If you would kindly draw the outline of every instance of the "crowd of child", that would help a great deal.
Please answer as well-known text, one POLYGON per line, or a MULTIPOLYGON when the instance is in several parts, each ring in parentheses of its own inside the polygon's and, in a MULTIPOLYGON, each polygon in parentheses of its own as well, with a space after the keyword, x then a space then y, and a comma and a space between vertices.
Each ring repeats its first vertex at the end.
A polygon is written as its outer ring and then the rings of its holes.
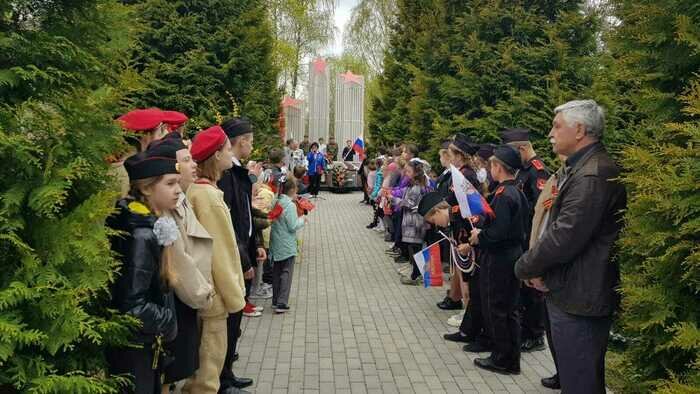
MULTIPOLYGON (((525 129, 510 129, 501 133, 504 145, 476 144, 467 136, 460 133, 443 143, 438 153, 443 172, 439 175, 421 158, 415 145, 408 143, 389 151, 380 152, 379 156, 365 164, 367 182, 363 186, 366 198, 362 202, 372 206, 372 222, 366 227, 383 234, 385 241, 393 243, 385 252, 395 261, 402 285, 422 285, 424 279, 414 256, 426 246, 439 242, 444 273, 450 276, 448 295, 437 304, 440 309, 462 311, 448 320, 448 324, 460 328, 456 333, 444 335, 446 340, 465 343, 464 350, 468 352, 491 352, 491 357, 475 359, 476 366, 495 372, 510 374, 520 373, 520 352, 544 350, 544 316, 538 308, 542 294, 522 289, 513 272, 514 262, 526 250, 535 203, 549 174, 535 155, 525 129), (484 213, 465 218, 461 215, 453 184, 451 167, 455 168, 490 204, 484 213), (454 258, 475 259, 475 270, 469 273, 457 268, 454 258), (520 325, 520 311, 525 316, 536 315, 520 325)), ((555 375, 545 383, 557 382, 555 375)))
MULTIPOLYGON (((109 240, 122 265, 111 291, 110 307, 137 318, 140 324, 134 330, 130 345, 114 345, 106 354, 110 374, 130 376, 131 380, 122 393, 169 393, 177 382, 182 384, 182 393, 246 393, 242 389, 253 384, 252 379, 237 377, 233 372, 233 364, 238 358, 237 345, 241 335, 242 316, 258 317, 264 309, 253 304, 251 298, 271 299, 275 314, 290 311, 289 299, 293 270, 298 251, 297 232, 307 223, 306 215, 313 206, 298 197, 307 163, 296 149, 287 156, 281 149, 270 149, 265 167, 249 159, 252 152, 253 128, 246 118, 234 118, 197 133, 192 141, 183 140, 182 128, 188 117, 178 112, 146 109, 132 111, 118 118, 120 125, 137 137, 127 137, 133 148, 113 163, 112 172, 120 181, 122 195, 106 225, 117 231, 109 240)), ((319 163, 316 173, 323 171, 326 163, 319 163)))

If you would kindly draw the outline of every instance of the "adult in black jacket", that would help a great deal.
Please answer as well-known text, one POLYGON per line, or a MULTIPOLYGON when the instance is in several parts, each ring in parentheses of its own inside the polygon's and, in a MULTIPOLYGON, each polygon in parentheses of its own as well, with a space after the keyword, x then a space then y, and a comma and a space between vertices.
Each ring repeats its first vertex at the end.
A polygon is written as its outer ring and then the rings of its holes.
POLYGON ((168 271, 161 271, 164 265, 161 261, 163 245, 168 245, 174 241, 177 231, 166 232, 170 237, 157 237, 153 227, 161 227, 162 221, 152 212, 159 210, 174 209, 180 190, 177 180, 176 160, 150 157, 147 151, 128 158, 124 164, 131 182, 130 197, 117 201, 116 212, 107 219, 107 226, 122 233, 110 238, 111 248, 119 256, 122 263, 120 274, 111 289, 111 307, 134 317, 140 321, 141 327, 135 330, 132 342, 141 347, 109 348, 106 355, 110 374, 128 374, 133 377, 134 389, 123 389, 123 393, 151 394, 160 392, 160 375, 166 363, 165 344, 175 339, 177 332, 177 324, 174 297, 168 286, 168 271), (145 194, 149 194, 150 204, 146 199, 145 194))
POLYGON ((519 259, 515 267, 515 275, 546 292, 546 307, 550 322, 562 390, 568 394, 605 392, 605 355, 612 316, 618 305, 619 266, 611 257, 614 245, 622 226, 622 213, 626 206, 626 195, 624 187, 618 179, 620 171, 600 141, 604 130, 604 113, 594 100, 572 101, 556 108, 550 135, 555 153, 567 156, 562 178, 558 180, 559 193, 551 209, 544 232, 532 248, 519 259))
MULTIPOLYGON (((225 171, 217 186, 224 192, 224 201, 228 204, 237 241, 246 287, 246 294, 250 293, 256 260, 266 258, 265 249, 257 248, 256 233, 253 222, 252 207, 252 185, 254 181, 248 168, 242 166, 241 160, 246 160, 252 152, 253 136, 253 129, 251 124, 248 120, 240 118, 232 118, 221 125, 231 143, 234 156, 234 164, 232 169, 225 171)), ((228 349, 221 377, 220 393, 231 387, 240 388, 249 386, 253 383, 252 379, 236 377, 232 371, 232 366, 236 353, 237 342, 241 334, 240 328, 242 316, 245 310, 230 315, 227 322, 228 330, 228 349)), ((247 296, 246 307, 248 307, 247 296)))

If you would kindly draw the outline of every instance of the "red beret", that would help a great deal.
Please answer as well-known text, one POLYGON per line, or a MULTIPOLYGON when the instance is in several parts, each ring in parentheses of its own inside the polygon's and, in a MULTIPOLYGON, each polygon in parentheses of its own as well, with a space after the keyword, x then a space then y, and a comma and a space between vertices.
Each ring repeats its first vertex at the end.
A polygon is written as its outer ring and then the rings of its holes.
POLYGON ((155 108, 151 108, 149 109, 139 109, 131 111, 119 117, 117 120, 121 122, 123 128, 134 131, 149 131, 158 127, 163 121, 163 111, 155 108))
POLYGON ((216 125, 204 130, 196 135, 192 143, 190 150, 192 157, 195 162, 202 162, 210 157, 225 144, 227 137, 221 126, 216 125))
POLYGON ((171 131, 181 126, 188 121, 188 117, 183 113, 176 111, 163 111, 163 122, 168 125, 171 131))

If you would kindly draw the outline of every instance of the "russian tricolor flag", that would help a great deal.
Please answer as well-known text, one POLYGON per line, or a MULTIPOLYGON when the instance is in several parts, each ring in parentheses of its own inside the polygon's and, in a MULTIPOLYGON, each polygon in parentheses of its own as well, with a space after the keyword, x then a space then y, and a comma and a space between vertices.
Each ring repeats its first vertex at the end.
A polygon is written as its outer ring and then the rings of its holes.
POLYGON ((353 151, 355 151, 358 155, 360 159, 360 160, 364 160, 365 156, 363 136, 359 136, 355 141, 352 147, 353 151))
POLYGON ((488 203, 476 189, 455 166, 451 165, 451 169, 453 188, 456 198, 459 204, 460 211, 463 218, 467 218, 476 215, 483 215, 491 217, 496 217, 494 212, 488 203))
POLYGON ((417 253, 413 256, 419 270, 423 278, 424 287, 441 287, 443 284, 443 278, 441 258, 439 243, 441 241, 438 241, 429 246, 417 253))

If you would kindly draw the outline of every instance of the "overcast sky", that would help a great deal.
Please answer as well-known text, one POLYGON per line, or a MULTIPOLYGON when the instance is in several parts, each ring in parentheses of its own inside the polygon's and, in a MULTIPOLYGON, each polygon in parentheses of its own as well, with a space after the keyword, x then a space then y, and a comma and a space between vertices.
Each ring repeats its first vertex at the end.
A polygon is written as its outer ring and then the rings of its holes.
POLYGON ((329 49, 330 54, 334 55, 338 55, 342 54, 342 41, 343 33, 346 23, 349 21, 352 8, 358 3, 358 0, 336 0, 335 18, 336 34, 335 40, 329 49))

